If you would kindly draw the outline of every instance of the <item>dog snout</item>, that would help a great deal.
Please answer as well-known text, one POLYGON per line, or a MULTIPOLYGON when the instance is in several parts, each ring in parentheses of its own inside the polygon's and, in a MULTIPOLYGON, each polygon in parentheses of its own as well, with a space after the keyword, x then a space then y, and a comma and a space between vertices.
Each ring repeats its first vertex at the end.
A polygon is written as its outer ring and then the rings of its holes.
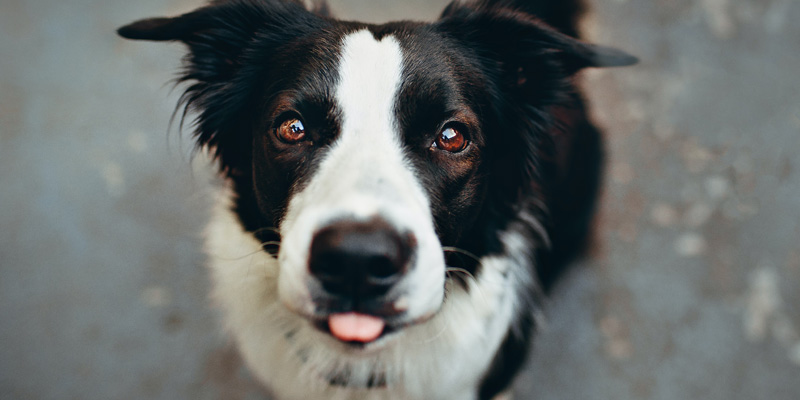
POLYGON ((400 280, 407 269, 412 255, 415 240, 411 234, 403 235, 380 218, 364 222, 343 221, 334 223, 318 231, 313 238, 310 251, 309 268, 311 273, 329 294, 346 298, 358 302, 368 301, 384 295, 400 280))

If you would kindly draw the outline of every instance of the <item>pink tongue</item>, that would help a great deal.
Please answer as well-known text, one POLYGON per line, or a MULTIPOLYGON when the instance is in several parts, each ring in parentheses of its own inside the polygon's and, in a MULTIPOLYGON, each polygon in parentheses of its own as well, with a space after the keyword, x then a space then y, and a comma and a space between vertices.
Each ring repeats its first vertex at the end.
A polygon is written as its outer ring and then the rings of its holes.
POLYGON ((382 319, 375 317, 353 312, 348 313, 336 314, 330 316, 328 322, 330 330, 333 336, 342 341, 354 341, 368 343, 377 339, 381 334, 384 328, 385 324, 382 319))

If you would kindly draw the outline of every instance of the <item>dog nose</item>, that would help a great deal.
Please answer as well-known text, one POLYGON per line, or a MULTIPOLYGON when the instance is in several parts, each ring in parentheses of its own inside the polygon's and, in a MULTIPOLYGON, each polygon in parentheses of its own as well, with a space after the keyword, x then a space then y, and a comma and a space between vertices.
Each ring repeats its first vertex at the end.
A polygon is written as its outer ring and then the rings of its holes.
POLYGON ((383 220, 375 219, 365 222, 340 221, 330 225, 318 231, 313 238, 310 251, 309 266, 311 274, 317 278, 325 290, 331 294, 349 298, 355 301, 362 301, 384 295, 402 276, 406 269, 411 256, 414 239, 410 234, 402 235, 383 220))

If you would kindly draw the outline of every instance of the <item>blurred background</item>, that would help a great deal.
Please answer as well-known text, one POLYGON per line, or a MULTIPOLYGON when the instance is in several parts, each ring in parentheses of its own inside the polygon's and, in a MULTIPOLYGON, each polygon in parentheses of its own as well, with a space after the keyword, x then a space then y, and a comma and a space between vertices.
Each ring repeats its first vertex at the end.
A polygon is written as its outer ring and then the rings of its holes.
MULTIPOLYGON (((548 323, 539 335, 529 365, 517 383, 519 399, 800 399, 800 38, 800 1, 788 0, 594 0, 582 28, 590 40, 623 48, 643 59, 635 68, 589 71, 582 76, 595 120, 605 130, 608 142, 608 172, 598 224, 598 240, 590 257, 561 282, 547 306, 548 323)), ((180 45, 122 41, 113 31, 138 18, 179 14, 203 4, 198 0, 1 0, 0 15, 0 399, 264 399, 222 332, 206 294, 208 286, 200 235, 206 220, 215 175, 202 156, 193 158, 191 139, 168 123, 179 94, 170 84, 184 50, 180 45)), ((333 10, 342 17, 379 22, 394 19, 434 19, 446 1, 332 0, 333 10)))

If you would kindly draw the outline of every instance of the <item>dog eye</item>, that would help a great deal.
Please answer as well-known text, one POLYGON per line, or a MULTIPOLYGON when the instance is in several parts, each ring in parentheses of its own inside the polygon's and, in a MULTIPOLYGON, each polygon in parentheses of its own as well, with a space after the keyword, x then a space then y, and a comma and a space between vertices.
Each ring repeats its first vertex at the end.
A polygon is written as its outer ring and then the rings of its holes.
POLYGON ((306 137, 303 122, 296 118, 290 118, 283 122, 276 130, 276 134, 279 139, 287 143, 293 143, 301 141, 306 137))
POLYGON ((468 146, 468 142, 465 136, 455 127, 451 126, 446 126, 440 133, 434 144, 436 148, 453 153, 457 153, 462 151, 468 146))

